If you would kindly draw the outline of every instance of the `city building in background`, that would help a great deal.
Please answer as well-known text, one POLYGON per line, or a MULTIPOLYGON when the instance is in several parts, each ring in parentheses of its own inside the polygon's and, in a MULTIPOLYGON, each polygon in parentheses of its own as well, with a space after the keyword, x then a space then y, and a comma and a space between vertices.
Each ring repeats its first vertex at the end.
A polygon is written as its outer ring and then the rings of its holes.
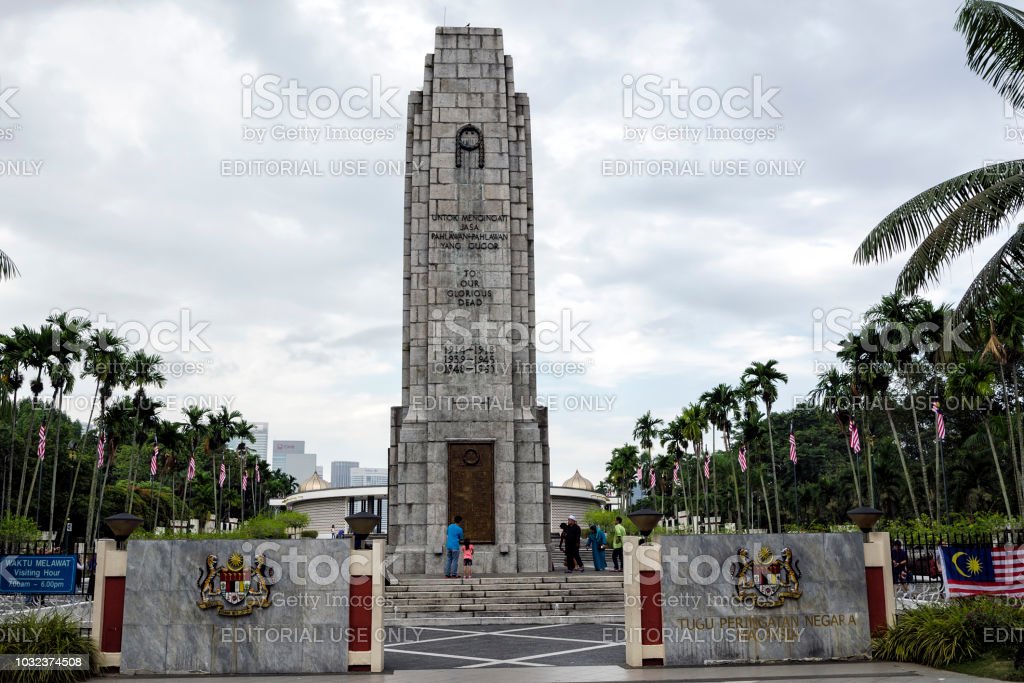
MULTIPOLYGON (((272 443, 272 468, 284 470, 283 464, 286 462, 289 455, 301 454, 305 452, 305 442, 293 440, 274 440, 272 443)), ((312 473, 312 469, 298 480, 303 481, 312 473)))
POLYGON ((330 482, 333 488, 340 488, 352 486, 351 479, 351 471, 355 468, 359 468, 359 463, 355 461, 331 461, 330 482))
MULTIPOLYGON (((268 462, 268 445, 269 423, 265 422, 254 422, 253 429, 254 442, 246 442, 247 449, 251 452, 255 452, 262 461, 268 462)), ((236 450, 241 442, 241 439, 234 438, 227 443, 230 449, 236 450)))
POLYGON ((350 473, 350 486, 356 487, 375 486, 387 486, 388 482, 388 472, 387 468, 374 468, 354 467, 350 473))

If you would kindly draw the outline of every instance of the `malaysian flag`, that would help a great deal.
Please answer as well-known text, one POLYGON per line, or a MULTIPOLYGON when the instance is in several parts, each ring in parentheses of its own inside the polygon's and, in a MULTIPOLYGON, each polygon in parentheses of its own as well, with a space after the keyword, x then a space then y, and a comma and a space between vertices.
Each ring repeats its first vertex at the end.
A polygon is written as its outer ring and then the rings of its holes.
POLYGON ((100 436, 97 443, 97 468, 103 467, 104 462, 105 449, 106 441, 106 436, 104 431, 100 436))
POLYGON ((651 468, 649 474, 649 483, 651 488, 654 488, 656 485, 656 474, 653 468, 651 468))
POLYGON ((39 442, 37 452, 38 457, 41 461, 45 459, 46 435, 46 425, 41 425, 39 429, 39 442))
POLYGON ((710 479, 710 455, 705 457, 704 465, 703 470, 704 468, 704 475, 706 479, 710 479))
POLYGON ((940 564, 947 598, 983 595, 999 595, 1017 597, 1024 597, 1024 547, 1009 545, 985 546, 954 546, 940 547, 940 564))
POLYGON ((158 465, 159 445, 155 442, 153 454, 151 458, 150 467, 151 476, 156 476, 158 469, 158 465))
POLYGON ((850 446, 854 453, 860 454, 861 450, 861 446, 859 430, 854 420, 852 418, 849 423, 850 442, 850 446))
POLYGON ((942 412, 938 401, 934 401, 932 404, 932 410, 936 416, 936 433, 937 437, 940 441, 944 441, 946 434, 944 416, 942 412))
POLYGON ((187 481, 191 481, 195 478, 196 474, 196 464, 194 454, 190 458, 188 465, 187 474, 187 481))
POLYGON ((742 472, 746 472, 747 468, 746 449, 745 443, 740 446, 738 453, 738 461, 742 472))
POLYGON ((220 468, 219 483, 219 487, 222 489, 227 476, 226 473, 226 467, 224 462, 222 462, 220 468))
POLYGON ((636 476, 638 483, 643 481, 643 469, 641 464, 637 469, 636 476))
POLYGON ((789 457, 794 465, 797 463, 797 459, 796 438, 793 429, 792 422, 790 426, 789 441, 789 457))
POLYGON ((261 481, 261 476, 259 467, 257 466, 255 469, 255 480, 258 485, 261 481))
POLYGON ((248 471, 244 470, 242 479, 241 484, 241 489, 243 492, 247 491, 248 485, 248 471))
POLYGON ((680 483, 679 471, 680 467, 679 462, 676 462, 674 466, 673 473, 673 482, 677 484, 680 483))

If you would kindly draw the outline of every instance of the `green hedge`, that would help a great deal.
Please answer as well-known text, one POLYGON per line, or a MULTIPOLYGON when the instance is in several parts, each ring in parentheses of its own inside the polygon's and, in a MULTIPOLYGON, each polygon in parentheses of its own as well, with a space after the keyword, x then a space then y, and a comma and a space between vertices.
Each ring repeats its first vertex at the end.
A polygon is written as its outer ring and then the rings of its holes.
POLYGON ((32 670, 4 671, 0 678, 5 683, 61 683, 86 680, 99 672, 95 645, 91 639, 80 632, 78 622, 64 614, 53 614, 42 617, 29 613, 1 622, 0 627, 10 636, 0 641, 0 655, 80 655, 89 657, 90 668, 86 670, 32 670))
POLYGON ((309 524, 309 516, 303 513, 291 511, 282 511, 275 514, 262 514, 247 520, 239 529, 212 533, 186 533, 182 532, 159 534, 138 530, 131 537, 130 541, 149 540, 205 540, 228 539, 280 539, 289 538, 292 531, 303 528, 309 524))

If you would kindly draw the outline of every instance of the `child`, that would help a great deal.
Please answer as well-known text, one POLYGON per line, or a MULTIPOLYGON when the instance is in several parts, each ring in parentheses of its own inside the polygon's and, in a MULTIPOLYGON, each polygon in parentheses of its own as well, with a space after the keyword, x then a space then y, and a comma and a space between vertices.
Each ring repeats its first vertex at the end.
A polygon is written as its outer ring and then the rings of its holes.
POLYGON ((463 552, 462 551, 464 570, 464 577, 468 578, 472 578, 472 571, 474 547, 469 538, 465 538, 463 552))

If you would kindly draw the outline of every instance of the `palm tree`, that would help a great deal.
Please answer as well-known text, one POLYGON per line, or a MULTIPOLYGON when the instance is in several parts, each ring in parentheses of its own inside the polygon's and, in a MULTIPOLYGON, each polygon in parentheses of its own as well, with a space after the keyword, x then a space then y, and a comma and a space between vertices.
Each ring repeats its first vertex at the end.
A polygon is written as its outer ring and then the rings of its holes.
POLYGON ((0 250, 0 281, 14 278, 19 275, 19 271, 13 261, 4 251, 0 250))
MULTIPOLYGON (((210 416, 208 420, 208 429, 207 444, 212 456, 211 462, 213 470, 215 518, 217 529, 221 528, 220 506, 217 499, 225 497, 218 483, 219 473, 217 463, 217 456, 219 452, 222 463, 226 463, 226 447, 237 431, 239 422, 243 419, 240 411, 230 410, 225 406, 221 406, 220 411, 210 416)), ((227 509, 227 517, 230 518, 230 509, 227 509)))
POLYGON ((654 440, 659 434, 659 427, 663 422, 662 420, 653 418, 649 409, 645 414, 636 420, 635 426, 633 432, 633 438, 637 440, 640 444, 641 450, 649 453, 652 449, 654 440))
MULTIPOLYGON (((896 292, 911 295, 938 281, 945 268, 957 258, 988 237, 1008 228, 1014 216, 1024 207, 1024 160, 1015 160, 973 170, 943 182, 921 193, 897 208, 872 229, 855 252, 854 262, 861 264, 880 262, 910 248, 914 250, 897 279, 896 292)), ((955 28, 965 36, 968 67, 997 89, 1000 95, 1015 109, 1024 106, 1024 11, 992 0, 967 0, 960 9, 955 28)), ((1007 281, 1020 286, 1024 269, 1024 227, 1024 223, 1010 232, 1009 238, 980 270, 956 308, 964 318, 994 297, 1000 285, 1007 281)))
POLYGON ((922 358, 924 349, 917 346, 917 342, 938 346, 935 340, 931 339, 924 323, 930 322, 936 311, 930 302, 918 296, 906 296, 899 293, 892 293, 883 296, 880 302, 867 310, 866 322, 877 329, 884 338, 906 340, 901 346, 886 345, 883 355, 895 368, 895 374, 903 383, 910 407, 923 483, 927 510, 929 515, 933 514, 931 491, 928 482, 923 444, 917 411, 917 398, 915 374, 911 369, 918 366, 912 361, 922 358))
POLYGON ((18 392, 23 385, 24 377, 21 371, 24 363, 24 350, 22 346, 23 340, 12 334, 0 336, 0 382, 5 396, 10 395, 11 415, 11 436, 10 447, 4 458, 4 467, 3 480, 0 484, 2 488, 2 509, 5 515, 10 512, 12 501, 13 474, 15 462, 15 438, 19 410, 18 399, 18 392))
MULTIPOLYGON (((186 407, 183 411, 186 421, 182 429, 183 435, 188 443, 190 459, 195 458, 197 449, 206 437, 207 427, 204 421, 208 415, 209 411, 198 406, 193 405, 186 407)), ((187 520, 192 518, 188 511, 188 480, 186 479, 183 493, 182 508, 187 520)))
MULTIPOLYGON (((706 410, 712 429, 712 450, 714 450, 715 431, 716 427, 722 434, 725 451, 730 452, 730 443, 731 417, 739 411, 739 400, 736 390, 727 384, 721 383, 712 389, 702 394, 700 399, 706 410)), ((730 456, 730 469, 733 482, 737 509, 739 515, 740 505, 739 494, 734 462, 730 456)), ((717 472, 715 467, 713 473, 715 484, 717 489, 717 472)))
MULTIPOLYGON (((39 397, 44 387, 42 375, 50 366, 53 332, 51 325, 43 325, 36 331, 24 326, 14 329, 14 335, 21 335, 24 340, 25 364, 30 371, 35 369, 35 376, 30 382, 33 409, 29 430, 29 436, 25 441, 23 464, 17 509, 22 516, 28 516, 29 507, 31 502, 31 490, 28 496, 23 496, 25 489, 25 479, 28 471, 30 450, 33 440, 32 436, 36 428, 36 415, 40 409, 39 397)), ((32 479, 33 485, 37 477, 40 461, 37 457, 32 479)))
POLYGON ((946 395, 961 399, 961 405, 975 405, 981 416, 980 422, 984 428, 990 445, 994 468, 997 476, 1008 520, 1012 515, 1010 501, 1004 479, 997 449, 990 425, 991 399, 994 395, 995 375, 994 369, 982 359, 970 359, 958 364, 954 371, 947 377, 946 395))
MULTIPOLYGON (((127 361, 125 354, 127 344, 125 340, 102 329, 94 329, 85 343, 83 377, 91 377, 95 379, 94 397, 90 407, 89 419, 83 436, 89 432, 97 397, 99 401, 98 428, 96 438, 97 446, 103 432, 106 428, 105 411, 115 388, 122 385, 127 361)), ((86 542, 88 547, 92 547, 98 512, 96 506, 99 469, 98 465, 93 471, 91 479, 86 528, 86 542)), ((114 451, 108 441, 103 470, 103 490, 105 488, 114 451)))
MULTIPOLYGON (((673 457, 674 461, 683 470, 682 462, 686 454, 686 450, 689 446, 689 441, 683 433, 683 423, 681 417, 676 417, 670 421, 660 433, 660 443, 667 453, 673 457)), ((688 514, 691 514, 690 509, 688 491, 688 477, 681 477, 681 485, 683 496, 683 504, 688 514)), ((676 510, 676 517, 678 520, 678 510, 676 510)))
POLYGON ((775 527, 781 531, 781 519, 779 497, 771 420, 771 407, 778 398, 778 383, 788 383, 788 376, 777 369, 778 360, 771 359, 766 362, 753 362, 744 372, 741 379, 748 387, 760 397, 765 407, 767 420, 772 468, 771 472, 775 507, 775 527))
POLYGON ((629 503, 628 498, 639 463, 639 455, 636 446, 629 444, 624 444, 623 446, 612 450, 612 458, 607 464, 608 480, 614 487, 619 497, 621 506, 624 510, 628 508, 629 503))
POLYGON ((63 422, 63 401, 67 392, 73 392, 76 376, 71 366, 81 360, 82 333, 91 328, 91 322, 81 317, 70 318, 65 311, 48 316, 47 322, 54 326, 55 336, 54 362, 49 372, 51 384, 54 388, 57 398, 57 430, 53 461, 53 470, 51 484, 49 517, 47 529, 54 534, 54 508, 56 497, 56 487, 63 422))
POLYGON ((857 468, 847 435, 847 427, 849 423, 853 400, 851 391, 852 379, 850 375, 834 367, 830 368, 818 374, 818 381, 815 387, 808 396, 809 402, 813 405, 828 412, 834 417, 847 452, 855 488, 858 506, 863 505, 860 479, 857 468))
MULTIPOLYGON (((134 401, 136 405, 136 422, 140 419, 141 411, 145 409, 148 400, 145 387, 152 386, 162 389, 166 380, 159 367, 162 360, 159 356, 148 354, 142 350, 137 350, 131 354, 128 360, 128 372, 125 378, 124 389, 135 387, 134 401)), ((129 456, 129 481, 128 485, 129 495, 127 506, 127 512, 132 513, 136 475, 136 465, 137 455, 134 453, 129 456)), ((133 434, 132 442, 135 446, 137 434, 133 434)))

